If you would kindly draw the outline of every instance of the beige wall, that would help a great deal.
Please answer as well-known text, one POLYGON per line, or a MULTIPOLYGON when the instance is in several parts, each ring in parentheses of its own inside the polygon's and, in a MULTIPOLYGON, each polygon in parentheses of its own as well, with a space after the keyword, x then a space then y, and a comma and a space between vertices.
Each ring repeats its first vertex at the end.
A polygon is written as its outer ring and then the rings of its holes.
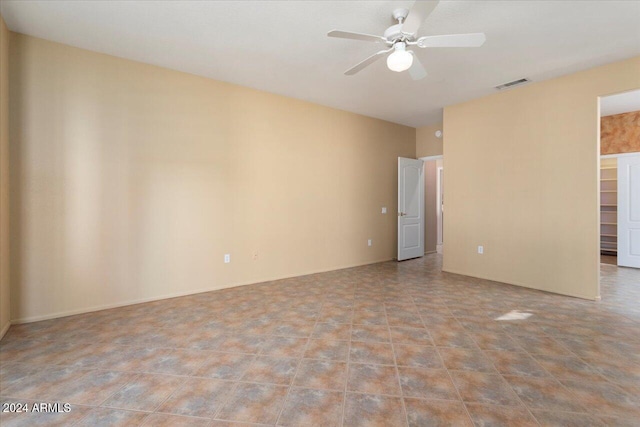
POLYGON ((435 156, 443 154, 443 137, 438 139, 435 135, 435 131, 444 129, 442 123, 421 127, 416 129, 416 154, 418 158, 423 157, 435 156))
POLYGON ((18 236, 12 240, 12 318, 31 320, 126 303, 219 288, 391 259, 396 253, 397 156, 415 157, 415 129, 262 92, 12 33, 11 70, 12 217, 12 228, 18 236), (231 264, 223 264, 223 254, 231 253, 231 264), (381 205, 391 209, 387 216, 380 213, 381 205))
POLYGON ((0 18, 0 339, 4 334, 10 325, 10 281, 9 268, 10 264, 9 245, 9 127, 8 123, 9 113, 9 32, 1 15, 0 18))
POLYGON ((444 267, 446 271, 481 277, 533 288, 591 299, 598 295, 599 245, 598 139, 599 125, 598 96, 640 88, 640 57, 630 59, 445 108, 444 124, 447 143, 444 148, 447 216, 445 223, 444 267), (477 245, 484 245, 484 255, 477 254, 477 245))
POLYGON ((608 116, 601 118, 601 155, 636 152, 640 152, 640 111, 636 111, 608 116))

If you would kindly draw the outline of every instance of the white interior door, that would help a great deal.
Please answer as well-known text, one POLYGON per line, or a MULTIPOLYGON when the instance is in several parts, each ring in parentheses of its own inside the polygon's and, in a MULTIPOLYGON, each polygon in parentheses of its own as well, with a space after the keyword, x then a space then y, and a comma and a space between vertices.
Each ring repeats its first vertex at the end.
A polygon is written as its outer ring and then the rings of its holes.
POLYGON ((618 175, 618 245, 617 260, 619 266, 640 268, 640 154, 631 156, 622 156, 618 157, 617 171, 618 175))
POLYGON ((443 245, 443 231, 444 197, 443 168, 438 166, 437 173, 437 188, 438 186, 437 195, 437 245, 443 245))
POLYGON ((423 161, 414 159, 402 158, 398 157, 398 261, 424 256, 424 194, 425 186, 423 161))

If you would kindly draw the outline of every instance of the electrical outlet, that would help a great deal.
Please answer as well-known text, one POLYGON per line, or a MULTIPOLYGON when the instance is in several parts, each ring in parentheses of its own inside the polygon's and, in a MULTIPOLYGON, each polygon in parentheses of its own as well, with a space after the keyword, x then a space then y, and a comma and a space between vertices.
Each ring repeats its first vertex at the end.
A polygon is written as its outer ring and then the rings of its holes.
POLYGON ((372 246, 372 239, 368 239, 368 246, 372 246))
POLYGON ((386 214, 387 213, 387 209, 386 207, 382 207, 381 212, 382 214, 386 214))
POLYGON ((483 254, 484 252, 484 247, 482 246, 478 246, 478 250, 477 248, 478 254, 483 254))
POLYGON ((230 254, 225 254, 224 257, 224 263, 230 263, 230 254))
POLYGON ((255 261, 256 260, 258 260, 259 256, 257 249, 256 251, 254 251, 252 255, 252 259, 255 261))

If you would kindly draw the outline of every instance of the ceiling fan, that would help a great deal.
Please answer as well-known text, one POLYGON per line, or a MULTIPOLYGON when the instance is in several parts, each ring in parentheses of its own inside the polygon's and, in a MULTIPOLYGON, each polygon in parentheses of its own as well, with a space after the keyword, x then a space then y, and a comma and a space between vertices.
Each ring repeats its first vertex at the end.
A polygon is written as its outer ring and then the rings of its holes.
POLYGON ((427 74, 424 68, 414 52, 407 48, 414 47, 424 48, 447 47, 478 47, 484 44, 486 37, 484 33, 442 35, 417 37, 418 30, 423 21, 427 18, 438 5, 439 1, 428 1, 416 0, 411 10, 402 8, 392 11, 393 18, 399 22, 386 29, 382 36, 335 30, 329 31, 328 36, 333 37, 376 42, 386 45, 386 49, 377 52, 346 71, 344 75, 354 75, 387 54, 387 65, 390 70, 398 72, 408 70, 411 76, 415 81, 424 78, 427 74))

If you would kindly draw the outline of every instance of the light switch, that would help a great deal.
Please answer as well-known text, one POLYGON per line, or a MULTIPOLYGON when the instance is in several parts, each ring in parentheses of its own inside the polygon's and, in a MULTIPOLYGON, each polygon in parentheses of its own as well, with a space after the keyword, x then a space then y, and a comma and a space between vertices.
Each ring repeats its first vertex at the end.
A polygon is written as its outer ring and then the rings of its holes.
POLYGON ((230 263, 230 254, 225 254, 224 257, 224 263, 230 263))
POLYGON ((386 214, 387 213, 387 209, 386 207, 382 207, 381 212, 382 214, 386 214))
POLYGON ((478 254, 483 254, 484 250, 483 246, 478 246, 478 254))

